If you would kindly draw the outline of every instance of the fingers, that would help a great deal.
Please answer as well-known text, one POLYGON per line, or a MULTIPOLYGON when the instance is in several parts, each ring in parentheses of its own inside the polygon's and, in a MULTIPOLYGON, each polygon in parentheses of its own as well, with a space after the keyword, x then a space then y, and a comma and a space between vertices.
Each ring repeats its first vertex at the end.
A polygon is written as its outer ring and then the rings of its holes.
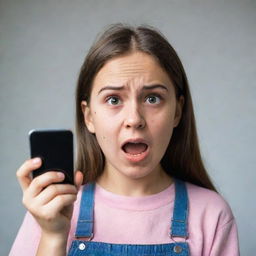
POLYGON ((31 173, 42 165, 42 162, 40 158, 33 158, 35 159, 30 159, 24 162, 18 170, 16 174, 19 182, 23 191, 23 203, 30 213, 34 216, 41 227, 42 230, 46 230, 51 232, 60 233, 69 229, 69 225, 73 211, 73 204, 77 197, 78 191, 83 182, 83 174, 79 171, 76 172, 74 177, 75 185, 65 184, 58 184, 65 179, 64 173, 53 170, 42 174, 32 179, 31 173))
POLYGON ((37 212, 36 208, 40 208, 49 205, 54 205, 59 209, 63 208, 71 203, 75 200, 77 193, 83 181, 83 176, 82 172, 78 171, 75 174, 74 181, 75 179, 75 185, 63 184, 55 184, 63 181, 65 177, 63 173, 54 171, 47 172, 33 179, 31 177, 31 173, 35 170, 41 166, 42 162, 40 158, 33 158, 35 159, 30 159, 24 162, 18 170, 17 173, 17 177, 23 191, 23 204, 29 209, 33 212, 37 212))
POLYGON ((38 176, 32 180, 30 185, 27 189, 26 193, 30 194, 31 197, 36 197, 42 190, 46 189, 46 187, 54 183, 57 183, 63 181, 65 177, 63 173, 62 172, 50 171, 48 172, 47 172, 38 176))
MULTIPOLYGON (((24 192, 23 197, 23 203, 28 209, 30 208, 32 212, 38 207, 42 207, 50 203, 53 199, 56 203, 57 197, 61 197, 64 195, 77 195, 80 186, 81 186, 83 179, 83 174, 79 171, 76 172, 75 177, 75 185, 65 184, 55 184, 64 180, 65 176, 62 172, 50 171, 38 176, 31 181, 29 185, 24 192)), ((63 205, 66 206, 66 204, 63 205)))
POLYGON ((29 184, 30 186, 31 180, 32 180, 30 175, 33 170, 35 170, 41 166, 42 162, 40 158, 32 158, 34 159, 30 159, 24 162, 21 166, 17 171, 16 175, 21 187, 23 191, 28 188, 29 184))
MULTIPOLYGON (((23 197, 23 203, 28 210, 35 216, 46 219, 51 218, 55 218, 65 206, 70 206, 76 199, 78 191, 76 186, 68 184, 48 184, 52 182, 52 181, 56 182, 61 180, 55 179, 57 172, 49 172, 39 176, 32 181, 28 189, 25 190, 23 197)), ((64 175, 62 179, 64 179, 64 175)))
POLYGON ((60 212, 62 211, 64 207, 72 205, 76 200, 77 196, 76 194, 63 194, 65 195, 61 195, 57 196, 53 199, 47 204, 44 207, 45 212, 48 212, 48 216, 52 214, 54 216, 55 216, 60 212))
MULTIPOLYGON (((41 191, 46 190, 46 193, 43 193, 44 196, 47 193, 48 189, 46 188, 54 183, 57 183, 63 181, 65 177, 63 173, 61 172, 51 171, 53 172, 47 172, 33 179, 30 186, 28 188, 28 194, 29 192, 32 197, 38 196, 41 191)), ((57 190, 63 188, 69 189, 67 188, 72 188, 70 193, 73 193, 75 188, 77 188, 75 192, 76 194, 82 184, 83 180, 83 174, 79 171, 78 170, 75 174, 75 186, 70 185, 66 184, 66 186, 50 186, 52 187, 48 190, 54 190, 53 196, 62 193, 69 193, 70 190, 60 191, 57 190)))
POLYGON ((75 186, 66 184, 64 185, 59 184, 53 185, 51 185, 48 187, 37 196, 38 199, 41 200, 40 204, 45 203, 43 207, 43 210, 48 218, 53 218, 64 209, 71 206, 76 200, 79 189, 83 182, 83 173, 80 171, 76 171, 74 179, 75 181, 75 186))
POLYGON ((41 205, 44 205, 48 203, 56 197, 62 195, 60 196, 67 194, 76 195, 78 191, 76 187, 74 185, 64 184, 52 184, 44 189, 36 198, 37 201, 40 202, 41 205))

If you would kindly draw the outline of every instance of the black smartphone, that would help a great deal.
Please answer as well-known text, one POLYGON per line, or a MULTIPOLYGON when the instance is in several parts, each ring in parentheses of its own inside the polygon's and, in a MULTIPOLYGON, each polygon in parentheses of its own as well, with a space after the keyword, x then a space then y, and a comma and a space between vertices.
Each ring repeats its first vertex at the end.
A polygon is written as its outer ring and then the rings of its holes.
POLYGON ((48 171, 59 171, 65 173, 65 180, 60 183, 67 184, 74 184, 73 143, 73 135, 72 131, 68 130, 31 130, 29 133, 30 148, 31 158, 38 157, 42 158, 42 165, 37 169, 32 172, 33 178, 44 173, 48 171))

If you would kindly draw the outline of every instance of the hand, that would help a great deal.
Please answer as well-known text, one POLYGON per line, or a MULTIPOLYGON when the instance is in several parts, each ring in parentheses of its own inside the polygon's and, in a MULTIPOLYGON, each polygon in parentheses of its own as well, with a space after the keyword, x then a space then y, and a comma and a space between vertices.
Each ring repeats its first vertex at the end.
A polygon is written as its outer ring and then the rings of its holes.
POLYGON ((79 188, 81 186, 83 178, 83 174, 79 171, 76 172, 75 177, 75 185, 65 184, 52 184, 54 183, 64 181, 64 173, 54 171, 45 173, 33 179, 31 177, 32 171, 40 167, 42 163, 40 158, 34 158, 26 161, 17 171, 17 177, 23 191, 23 203, 28 210, 34 217, 36 219, 42 230, 42 234, 50 237, 67 238, 70 227, 70 221, 72 217, 73 208, 73 204, 76 199, 79 188))

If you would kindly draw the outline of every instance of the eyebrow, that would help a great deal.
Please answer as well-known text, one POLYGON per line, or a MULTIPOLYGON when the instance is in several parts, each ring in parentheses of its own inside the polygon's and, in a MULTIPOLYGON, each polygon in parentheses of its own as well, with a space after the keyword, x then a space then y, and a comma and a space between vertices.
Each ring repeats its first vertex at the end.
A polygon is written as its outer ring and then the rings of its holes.
MULTIPOLYGON (((161 84, 156 84, 152 85, 145 85, 141 88, 144 90, 150 90, 158 88, 161 89, 166 90, 168 93, 168 88, 165 86, 161 84)), ((98 96, 102 91, 109 90, 114 90, 119 91, 124 89, 126 87, 122 86, 107 86, 102 88, 101 88, 98 93, 98 96)))

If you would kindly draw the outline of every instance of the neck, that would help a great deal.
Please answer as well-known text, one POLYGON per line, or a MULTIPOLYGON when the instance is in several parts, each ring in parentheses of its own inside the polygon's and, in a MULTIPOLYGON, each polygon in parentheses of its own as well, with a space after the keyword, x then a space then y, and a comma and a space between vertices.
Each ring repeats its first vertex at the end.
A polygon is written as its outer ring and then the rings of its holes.
POLYGON ((155 194, 161 192, 172 184, 172 178, 164 171, 160 165, 159 165, 148 175, 144 177, 136 178, 132 178, 127 176, 116 170, 110 170, 110 168, 105 168, 102 175, 98 178, 97 182, 100 186, 109 191, 113 193, 128 196, 142 196, 155 194))

